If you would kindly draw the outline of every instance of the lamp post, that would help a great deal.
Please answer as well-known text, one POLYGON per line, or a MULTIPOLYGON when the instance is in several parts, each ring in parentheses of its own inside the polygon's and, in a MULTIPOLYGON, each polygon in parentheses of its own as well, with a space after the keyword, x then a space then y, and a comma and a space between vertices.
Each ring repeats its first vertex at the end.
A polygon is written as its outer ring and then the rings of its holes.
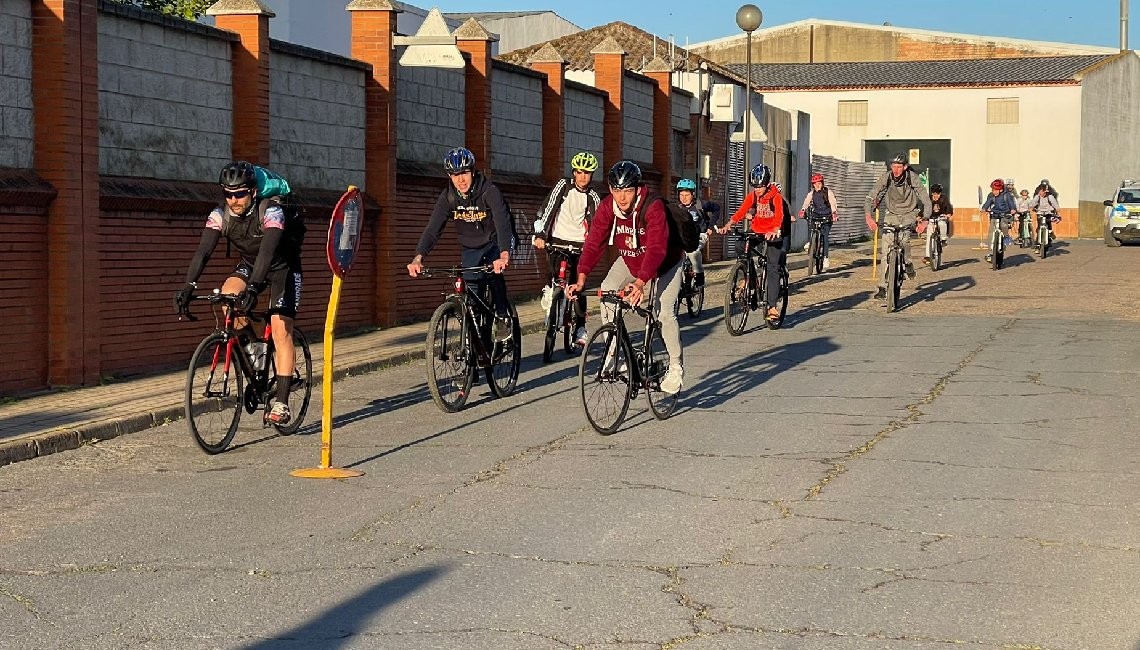
POLYGON ((762 22, 762 12, 758 7, 752 4, 745 4, 740 7, 736 14, 736 23, 746 34, 746 104, 744 116, 744 194, 747 194, 748 178, 750 171, 750 159, 751 137, 750 131, 751 115, 751 74, 752 70, 751 41, 752 32, 759 28, 762 22))

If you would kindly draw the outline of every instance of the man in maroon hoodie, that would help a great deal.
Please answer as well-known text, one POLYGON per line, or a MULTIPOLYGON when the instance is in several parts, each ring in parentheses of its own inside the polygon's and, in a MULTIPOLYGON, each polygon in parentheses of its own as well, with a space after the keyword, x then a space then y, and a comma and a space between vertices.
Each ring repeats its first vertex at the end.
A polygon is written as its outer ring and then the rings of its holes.
MULTIPOLYGON (((664 201, 649 193, 649 188, 643 185, 641 169, 633 161, 623 160, 614 165, 607 175, 610 194, 602 199, 596 210, 579 260, 577 283, 566 288, 570 297, 584 288, 588 275, 599 260, 607 245, 614 245, 619 255, 600 286, 604 290, 623 290, 629 304, 639 304, 643 301, 646 284, 653 286, 653 307, 657 312, 663 339, 670 358, 670 366, 661 383, 662 392, 676 394, 683 385, 683 351, 678 323, 672 306, 677 300, 681 282, 679 271, 684 250, 671 236, 664 201)), ((604 322, 611 322, 614 313, 603 304, 601 314, 604 322)))

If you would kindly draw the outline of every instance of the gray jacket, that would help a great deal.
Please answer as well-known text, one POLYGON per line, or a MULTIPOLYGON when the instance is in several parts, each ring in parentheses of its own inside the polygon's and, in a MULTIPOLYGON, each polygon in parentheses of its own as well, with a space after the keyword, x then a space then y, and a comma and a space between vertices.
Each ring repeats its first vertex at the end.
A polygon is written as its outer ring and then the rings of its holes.
POLYGON ((897 182, 888 170, 877 179, 870 194, 865 199, 865 212, 873 213, 876 207, 880 208, 880 219, 886 224, 913 226, 920 217, 929 218, 931 211, 931 203, 928 193, 922 185, 918 174, 908 167, 897 182))

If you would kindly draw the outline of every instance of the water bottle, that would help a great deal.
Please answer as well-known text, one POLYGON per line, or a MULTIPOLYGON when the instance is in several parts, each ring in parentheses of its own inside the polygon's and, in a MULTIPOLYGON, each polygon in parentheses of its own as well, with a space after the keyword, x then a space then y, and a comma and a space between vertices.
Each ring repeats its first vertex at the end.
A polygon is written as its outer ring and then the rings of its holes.
POLYGON ((246 350, 250 357, 254 368, 257 369, 262 369, 264 365, 267 348, 267 344, 260 341, 252 341, 246 344, 246 350))

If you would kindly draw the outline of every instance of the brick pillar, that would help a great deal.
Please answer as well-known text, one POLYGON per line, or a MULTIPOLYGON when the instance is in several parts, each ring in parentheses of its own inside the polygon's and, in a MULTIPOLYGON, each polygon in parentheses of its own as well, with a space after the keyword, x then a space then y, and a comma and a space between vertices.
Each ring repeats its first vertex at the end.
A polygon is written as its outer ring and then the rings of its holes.
POLYGON ((668 197, 675 194, 671 163, 672 140, 671 67, 658 56, 646 66, 642 73, 655 82, 656 86, 654 90, 652 127, 653 137, 653 165, 662 173, 659 190, 661 196, 668 197))
POLYGON ((546 183, 553 184, 566 174, 565 126, 565 109, 564 96, 566 60, 554 47, 548 43, 532 55, 528 61, 530 67, 546 76, 546 81, 543 88, 542 111, 542 177, 546 183))
POLYGON ((624 150, 623 99, 625 60, 626 52, 612 37, 608 37, 591 51, 594 56, 595 86, 608 94, 604 106, 604 122, 603 126, 604 156, 603 170, 607 170, 625 157, 624 150))
POLYGON ((232 52, 232 89, 233 123, 232 156, 235 160, 244 160, 261 165, 268 165, 270 161, 269 70, 270 45, 269 40, 269 19, 276 15, 258 0, 219 0, 206 11, 207 15, 214 16, 218 28, 237 33, 241 41, 234 44, 232 52))
POLYGON ((466 147, 474 153, 478 168, 488 175, 492 172, 491 158, 492 70, 491 43, 498 39, 473 18, 469 19, 455 31, 456 44, 459 50, 466 55, 467 61, 465 72, 465 113, 466 147))
POLYGON ((399 11, 387 0, 354 0, 345 7, 351 14, 351 57, 372 65, 372 71, 365 81, 365 191, 380 204, 381 217, 375 229, 376 238, 373 244, 376 256, 375 275, 372 282, 375 294, 373 317, 375 323, 390 327, 394 322, 396 313, 395 280, 403 270, 403 264, 412 256, 409 251, 392 251, 394 206, 397 168, 397 115, 396 102, 397 62, 393 45, 399 11))
POLYGON ((98 235, 100 218, 97 0, 43 0, 32 3, 32 76, 34 123, 34 155, 36 172, 58 190, 47 217, 48 246, 45 261, 48 320, 46 324, 48 384, 54 386, 98 383, 100 379, 100 286, 101 266, 98 235))

